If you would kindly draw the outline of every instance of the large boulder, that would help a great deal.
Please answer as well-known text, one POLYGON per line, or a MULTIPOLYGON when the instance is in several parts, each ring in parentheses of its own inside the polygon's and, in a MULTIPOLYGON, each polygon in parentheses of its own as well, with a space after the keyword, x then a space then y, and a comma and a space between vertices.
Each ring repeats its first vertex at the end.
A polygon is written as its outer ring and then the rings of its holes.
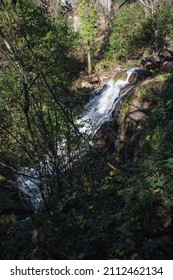
POLYGON ((135 68, 137 69, 133 71, 129 77, 128 80, 129 83, 133 84, 139 81, 145 80, 146 78, 153 77, 153 73, 144 69, 139 68, 135 68))

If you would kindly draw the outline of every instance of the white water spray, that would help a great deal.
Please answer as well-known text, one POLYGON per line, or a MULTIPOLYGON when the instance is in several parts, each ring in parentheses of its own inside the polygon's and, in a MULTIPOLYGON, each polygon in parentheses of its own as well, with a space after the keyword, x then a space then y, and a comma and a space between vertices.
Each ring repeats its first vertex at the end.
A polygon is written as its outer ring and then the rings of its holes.
POLYGON ((126 90, 122 96, 124 96, 122 97, 120 97, 120 93, 122 89, 126 87, 129 83, 129 78, 133 72, 139 68, 133 68, 127 72, 127 77, 125 81, 123 80, 119 80, 115 83, 113 79, 109 81, 105 84, 94 91, 93 92, 93 96, 85 107, 83 116, 77 121, 77 125, 79 126, 79 130, 81 133, 85 133, 92 136, 96 133, 103 123, 108 122, 106 121, 111 121, 115 115, 114 112, 116 109, 120 104, 123 98, 130 90, 126 93, 126 90))

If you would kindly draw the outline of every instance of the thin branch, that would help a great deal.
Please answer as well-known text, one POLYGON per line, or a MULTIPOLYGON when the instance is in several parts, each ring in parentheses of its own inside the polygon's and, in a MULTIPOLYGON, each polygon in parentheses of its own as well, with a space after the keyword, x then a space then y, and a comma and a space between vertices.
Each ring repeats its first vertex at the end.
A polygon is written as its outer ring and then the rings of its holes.
POLYGON ((52 95, 58 105, 62 111, 64 115, 67 119, 72 125, 75 131, 78 135, 82 136, 82 135, 77 127, 74 123, 73 121, 66 112, 66 111, 61 104, 57 99, 57 98, 54 92, 48 82, 45 75, 44 74, 42 70, 41 69, 41 74, 44 82, 49 91, 52 95))
POLYGON ((117 171, 117 168, 108 162, 107 161, 107 165, 115 171, 117 171))
POLYGON ((119 9, 126 4, 129 0, 125 0, 119 7, 119 9))
POLYGON ((25 149, 25 145, 24 147, 21 142, 11 133, 8 129, 4 127, 0 124, 0 128, 3 130, 4 130, 15 140, 26 153, 32 160, 32 155, 30 155, 30 154, 26 148, 25 149))

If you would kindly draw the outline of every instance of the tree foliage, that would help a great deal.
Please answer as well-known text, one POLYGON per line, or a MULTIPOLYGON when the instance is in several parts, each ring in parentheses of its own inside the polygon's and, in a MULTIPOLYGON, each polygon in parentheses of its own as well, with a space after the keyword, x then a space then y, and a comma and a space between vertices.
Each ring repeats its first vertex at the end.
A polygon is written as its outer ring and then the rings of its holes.
POLYGON ((0 112, 1 122, 1 153, 5 155, 8 165, 12 167, 25 166, 31 166, 37 170, 40 175, 41 184, 41 188, 45 187, 47 193, 58 194, 58 190, 62 189, 61 173, 58 167, 63 164, 63 158, 60 149, 62 141, 66 141, 65 148, 70 153, 71 142, 77 131, 73 122, 72 111, 70 104, 70 95, 69 86, 77 72, 73 66, 73 71, 69 71, 75 60, 71 54, 74 48, 75 36, 67 19, 60 16, 57 21, 53 21, 43 14, 41 8, 27 0, 25 3, 20 3, 15 10, 10 4, 3 6, 1 16, 1 58, 2 62, 1 67, 1 95, 0 100, 1 108, 0 112))
POLYGON ((85 0, 80 0, 79 3, 78 9, 79 23, 79 30, 82 40, 83 43, 87 53, 88 69, 88 71, 89 75, 92 71, 92 58, 94 50, 94 45, 97 29, 96 31, 97 21, 98 17, 96 8, 94 4, 94 1, 90 0, 89 1, 85 0))
POLYGON ((122 7, 119 13, 116 18, 115 16, 114 22, 113 29, 107 45, 107 49, 105 53, 105 57, 109 60, 112 56, 115 59, 126 60, 130 58, 136 58, 142 55, 143 51, 148 48, 149 49, 157 49, 161 48, 166 37, 172 36, 172 10, 167 3, 163 3, 163 5, 158 9, 156 14, 152 15, 145 16, 144 10, 141 10, 141 6, 137 3, 122 7))
MULTIPOLYGON (((173 146, 172 141, 173 135, 173 100, 173 81, 172 74, 160 74, 135 88, 140 91, 143 102, 150 101, 148 117, 140 120, 140 125, 135 124, 129 137, 133 139, 135 131, 139 130, 139 144, 136 148, 126 142, 109 150, 107 146, 99 150, 90 147, 83 152, 81 145, 81 137, 74 123, 75 109, 74 93, 71 92, 71 84, 78 74, 78 62, 73 54, 77 43, 71 24, 65 15, 60 12, 55 19, 43 12, 37 1, 18 1, 15 7, 8 1, 1 1, 0 34, 0 74, 0 132, 1 136, 0 149, 0 237, 1 244, 0 257, 6 259, 173 259, 172 224, 173 211, 172 194, 173 146), (31 218, 24 222, 15 224, 18 212, 16 204, 20 201, 21 195, 17 188, 5 178, 13 179, 12 175, 20 173, 19 168, 24 166, 34 168, 39 177, 39 188, 43 202, 31 218), (135 160, 128 157, 127 148, 133 154, 139 147, 135 160), (66 159, 72 159, 72 164, 66 159)), ((147 15, 138 2, 153 3, 145 1, 127 1, 130 5, 123 5, 115 19, 106 55, 109 62, 115 59, 122 61, 140 56, 146 48, 154 48, 157 34, 157 43, 164 41, 166 37, 171 37, 172 21, 171 6, 168 10, 170 2, 160 6, 153 19, 153 13, 147 15)), ((91 9, 94 1, 80 0, 81 39, 87 51, 92 57, 95 38, 96 11, 91 9)), ((135 120, 125 118, 130 127, 135 120)), ((117 134, 118 126, 112 133, 117 134)), ((133 93, 128 100, 135 98, 133 93)), ((130 104, 125 102, 126 108, 130 104)))

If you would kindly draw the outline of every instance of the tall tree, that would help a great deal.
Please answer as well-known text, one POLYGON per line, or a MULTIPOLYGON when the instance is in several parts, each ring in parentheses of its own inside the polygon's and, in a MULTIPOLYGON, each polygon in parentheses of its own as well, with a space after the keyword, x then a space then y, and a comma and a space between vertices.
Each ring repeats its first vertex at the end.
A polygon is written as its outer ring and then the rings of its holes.
POLYGON ((79 30, 85 49, 87 53, 88 73, 89 75, 92 71, 92 58, 94 51, 94 43, 96 35, 96 28, 98 16, 95 4, 95 1, 91 0, 79 0, 78 12, 79 20, 79 30))

